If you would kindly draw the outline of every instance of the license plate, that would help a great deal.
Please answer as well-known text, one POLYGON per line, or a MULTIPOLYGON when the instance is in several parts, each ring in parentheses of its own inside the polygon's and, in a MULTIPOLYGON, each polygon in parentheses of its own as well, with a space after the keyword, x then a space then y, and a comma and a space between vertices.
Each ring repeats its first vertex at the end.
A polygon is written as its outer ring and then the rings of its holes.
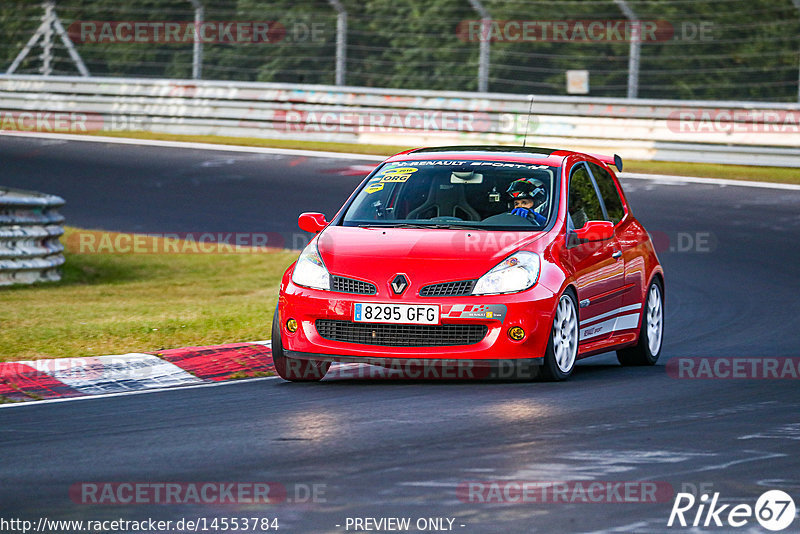
POLYGON ((354 322, 361 322, 392 323, 401 324, 439 324, 440 308, 438 305, 381 304, 373 303, 354 303, 354 322))

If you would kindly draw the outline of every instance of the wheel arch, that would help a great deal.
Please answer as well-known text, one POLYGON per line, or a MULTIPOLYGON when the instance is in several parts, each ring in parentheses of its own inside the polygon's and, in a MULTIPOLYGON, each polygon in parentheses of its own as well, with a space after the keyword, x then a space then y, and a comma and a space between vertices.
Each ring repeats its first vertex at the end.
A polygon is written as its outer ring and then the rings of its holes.
POLYGON ((569 282, 569 284, 568 282, 562 291, 561 291, 560 295, 562 295, 567 292, 570 292, 575 299, 577 304, 579 304, 577 289, 574 284, 573 282, 569 282))
POLYGON ((665 281, 662 269, 658 268, 654 269, 646 285, 643 289, 643 298, 645 297, 649 287, 652 282, 656 280, 659 282, 661 289, 661 293, 662 303, 664 303, 666 299, 666 295, 665 281))

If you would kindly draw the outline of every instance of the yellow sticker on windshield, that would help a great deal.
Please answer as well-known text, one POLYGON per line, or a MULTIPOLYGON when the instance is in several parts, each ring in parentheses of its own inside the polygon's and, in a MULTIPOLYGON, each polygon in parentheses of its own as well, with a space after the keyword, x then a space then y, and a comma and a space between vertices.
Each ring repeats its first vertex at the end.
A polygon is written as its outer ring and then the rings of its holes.
POLYGON ((413 173, 419 169, 412 167, 402 167, 398 168, 388 169, 381 174, 381 182, 386 183, 403 183, 407 181, 413 173))
POLYGON ((372 194, 380 191, 384 189, 384 184, 382 183, 372 183, 374 184, 369 184, 365 189, 368 194, 372 194))

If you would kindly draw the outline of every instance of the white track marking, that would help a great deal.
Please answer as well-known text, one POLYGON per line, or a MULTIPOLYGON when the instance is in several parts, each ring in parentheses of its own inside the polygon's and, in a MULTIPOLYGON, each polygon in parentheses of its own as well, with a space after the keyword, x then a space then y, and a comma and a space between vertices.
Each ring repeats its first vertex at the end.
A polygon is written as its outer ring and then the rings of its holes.
POLYGON ((90 395, 75 397, 50 399, 35 401, 27 401, 12 403, 0 404, 0 409, 24 407, 29 406, 39 406, 45 404, 90 400, 124 396, 146 394, 160 392, 177 391, 189 389, 205 388, 225 386, 242 383, 248 383, 268 380, 279 379, 279 376, 271 376, 246 379, 231 380, 222 382, 207 383, 174 387, 157 388, 124 392, 90 395))
MULTIPOLYGON (((131 391, 91 395, 76 397, 49 399, 34 401, 27 401, 12 403, 0 404, 0 409, 9 408, 14 408, 26 406, 37 406, 45 404, 79 401, 145 394, 160 392, 174 391, 192 389, 215 387, 279 379, 281 378, 275 374, 275 376, 241 379, 179 386, 175 387, 165 387, 131 391)), ((345 364, 334 362, 333 365, 341 366, 348 369, 357 367, 364 364, 346 363, 345 364)), ((268 344, 271 342, 267 341, 258 344, 268 344)))
MULTIPOLYGON (((248 382, 279 378, 275 376, 214 382, 204 382, 185 371, 176 364, 147 353, 131 353, 123 355, 110 355, 94 357, 45 359, 31 361, 9 362, 28 365, 39 371, 50 375, 73 388, 86 393, 84 396, 0 404, 0 408, 7 408, 100 398, 105 398, 162 391, 180 388, 214 387, 239 382, 248 382), (141 384, 147 384, 144 389, 126 391, 112 391, 115 389, 125 389, 124 381, 136 381, 141 384), (146 370, 125 367, 127 362, 138 362, 146 365, 146 370), (107 393, 101 393, 104 389, 113 390, 107 393), (92 377, 95 372, 98 376, 92 377)), ((245 342, 247 343, 271 347, 271 340, 245 342)))
POLYGON ((51 376, 75 390, 88 395, 92 395, 168 387, 202 383, 202 379, 196 377, 169 361, 150 354, 137 353, 86 358, 68 358, 17 362, 27 365, 51 376))
POLYGON ((751 187, 800 191, 800 185, 794 184, 738 180, 670 175, 642 174, 638 173, 624 173, 619 173, 620 179, 638 179, 667 182, 677 184, 689 183, 722 186, 728 186, 751 187))

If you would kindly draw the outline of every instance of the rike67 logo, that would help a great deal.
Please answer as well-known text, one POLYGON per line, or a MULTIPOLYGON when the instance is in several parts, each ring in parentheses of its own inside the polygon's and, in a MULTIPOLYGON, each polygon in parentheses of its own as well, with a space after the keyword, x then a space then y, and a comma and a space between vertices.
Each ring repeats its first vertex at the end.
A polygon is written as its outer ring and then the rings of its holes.
POLYGON ((762 494, 757 500, 754 507, 746 503, 724 504, 719 503, 720 492, 715 492, 709 500, 709 494, 704 494, 698 499, 690 493, 677 493, 667 525, 667 526, 696 527, 727 527, 740 528, 755 520, 764 528, 771 531, 781 531, 789 527, 794 521, 796 513, 796 506, 791 496, 781 490, 771 490, 762 494))

